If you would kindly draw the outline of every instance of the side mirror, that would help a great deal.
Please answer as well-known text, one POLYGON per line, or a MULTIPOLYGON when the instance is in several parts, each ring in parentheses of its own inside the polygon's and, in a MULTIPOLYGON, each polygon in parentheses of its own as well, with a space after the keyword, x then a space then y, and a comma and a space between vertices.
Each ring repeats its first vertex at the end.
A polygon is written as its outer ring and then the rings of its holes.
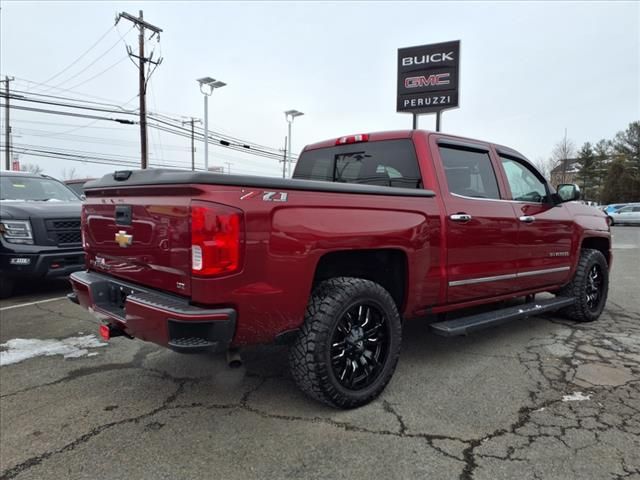
POLYGON ((557 186, 557 193, 561 200, 561 202, 567 202, 572 201, 579 200, 581 195, 578 185, 574 184, 562 184, 557 186))
POLYGON ((86 200, 86 196, 85 194, 81 194, 80 197, 80 198, 82 201, 86 200))

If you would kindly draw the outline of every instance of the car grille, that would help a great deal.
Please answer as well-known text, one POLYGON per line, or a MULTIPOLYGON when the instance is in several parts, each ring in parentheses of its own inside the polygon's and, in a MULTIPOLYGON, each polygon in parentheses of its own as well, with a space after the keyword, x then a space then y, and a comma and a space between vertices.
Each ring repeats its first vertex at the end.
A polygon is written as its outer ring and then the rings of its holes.
POLYGON ((46 226, 49 238, 56 242, 57 245, 62 246, 81 245, 81 223, 79 219, 53 219, 51 220, 46 220, 46 226))

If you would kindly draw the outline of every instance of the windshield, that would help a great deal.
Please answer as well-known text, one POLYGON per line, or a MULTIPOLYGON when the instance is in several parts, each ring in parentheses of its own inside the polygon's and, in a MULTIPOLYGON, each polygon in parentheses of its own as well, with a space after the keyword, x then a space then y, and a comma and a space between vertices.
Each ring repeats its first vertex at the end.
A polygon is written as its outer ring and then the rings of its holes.
POLYGON ((0 200, 7 200, 38 201, 80 201, 79 197, 63 184, 53 179, 34 177, 4 176, 0 178, 0 200))

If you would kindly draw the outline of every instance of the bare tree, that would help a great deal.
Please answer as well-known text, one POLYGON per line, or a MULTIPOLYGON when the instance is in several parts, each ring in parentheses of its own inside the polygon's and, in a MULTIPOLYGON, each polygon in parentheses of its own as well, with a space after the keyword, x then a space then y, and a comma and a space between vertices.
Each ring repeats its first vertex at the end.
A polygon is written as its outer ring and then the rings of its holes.
POLYGON ((25 163, 20 166, 20 170, 22 171, 26 171, 35 174, 39 174, 43 172, 43 171, 42 167, 37 164, 35 164, 25 163))
POLYGON ((538 157, 532 161, 533 164, 543 176, 545 179, 550 180, 550 176, 553 165, 553 159, 546 159, 543 157, 538 157))
POLYGON ((566 174, 568 167, 568 160, 575 158, 576 152, 576 148, 574 142, 567 137, 567 132, 565 128, 564 137, 554 145, 551 156, 553 168, 561 167, 561 174, 560 183, 566 183, 566 174))
POLYGON ((68 170, 66 168, 62 170, 62 178, 65 180, 69 180, 73 179, 77 176, 75 167, 73 167, 68 170))

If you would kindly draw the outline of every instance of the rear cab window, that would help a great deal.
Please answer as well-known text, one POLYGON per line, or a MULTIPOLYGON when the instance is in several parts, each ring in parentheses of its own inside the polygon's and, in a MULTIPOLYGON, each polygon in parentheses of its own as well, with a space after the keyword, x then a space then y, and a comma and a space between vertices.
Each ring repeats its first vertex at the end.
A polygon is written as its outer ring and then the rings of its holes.
POLYGON ((303 152, 298 160, 293 178, 297 179, 373 185, 393 187, 412 188, 422 188, 423 184, 413 143, 410 139, 399 139, 357 143, 317 149, 303 152))

